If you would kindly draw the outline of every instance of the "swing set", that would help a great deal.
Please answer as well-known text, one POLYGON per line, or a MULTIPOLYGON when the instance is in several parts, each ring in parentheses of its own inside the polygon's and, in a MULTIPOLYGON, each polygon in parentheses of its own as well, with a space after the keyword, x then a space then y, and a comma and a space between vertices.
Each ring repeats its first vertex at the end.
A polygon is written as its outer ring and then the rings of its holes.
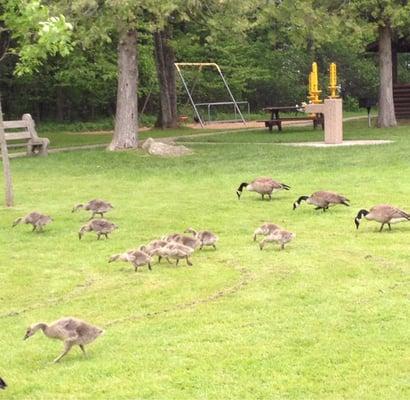
MULTIPOLYGON (((248 104, 248 114, 249 112, 249 103, 246 101, 237 102, 234 97, 224 76, 218 64, 214 63, 174 63, 174 64, 179 75, 193 109, 196 117, 202 128, 206 127, 205 126, 205 122, 201 116, 198 110, 198 106, 207 106, 208 110, 208 118, 210 123, 210 111, 212 106, 226 105, 233 105, 235 117, 235 122, 237 121, 236 116, 238 115, 243 124, 246 126, 246 122, 240 109, 239 104, 248 104), (216 102, 200 103, 195 103, 192 95, 195 87, 196 81, 194 83, 190 92, 186 81, 182 73, 183 67, 194 67, 198 68, 198 72, 201 72, 204 67, 208 67, 216 69, 230 97, 231 101, 216 102)), ((226 121, 211 121, 214 122, 228 122, 226 121)))

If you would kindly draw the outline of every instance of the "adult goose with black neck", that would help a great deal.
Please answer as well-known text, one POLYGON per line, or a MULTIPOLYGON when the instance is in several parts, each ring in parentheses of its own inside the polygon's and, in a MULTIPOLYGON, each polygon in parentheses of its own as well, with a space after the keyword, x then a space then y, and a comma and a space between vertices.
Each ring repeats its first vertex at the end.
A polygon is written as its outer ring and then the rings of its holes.
POLYGON ((343 196, 339 194, 327 191, 318 191, 309 196, 301 196, 294 202, 293 206, 293 210, 299 207, 302 201, 306 201, 306 203, 316 206, 315 210, 321 209, 325 212, 330 206, 341 204, 346 206, 350 206, 349 202, 350 200, 343 196))
POLYGON ((381 226, 379 231, 380 233, 383 229, 386 223, 391 231, 391 224, 395 224, 400 222, 409 221, 410 219, 410 214, 396 207, 389 205, 376 205, 369 210, 363 209, 360 210, 354 220, 357 230, 359 227, 360 221, 363 217, 370 221, 375 221, 381 223, 381 226))
POLYGON ((242 192, 245 187, 247 191, 256 192, 262 195, 262 201, 266 194, 271 201, 272 192, 276 192, 282 190, 289 190, 290 186, 275 180, 269 177, 258 177, 250 183, 245 182, 241 183, 236 192, 239 200, 240 199, 242 192))

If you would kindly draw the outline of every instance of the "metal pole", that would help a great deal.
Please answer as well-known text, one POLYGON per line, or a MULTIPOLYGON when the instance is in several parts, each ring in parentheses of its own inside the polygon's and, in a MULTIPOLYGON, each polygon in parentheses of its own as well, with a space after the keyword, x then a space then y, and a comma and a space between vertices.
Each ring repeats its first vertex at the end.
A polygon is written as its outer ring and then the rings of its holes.
POLYGON ((198 119, 200 123, 202 128, 204 128, 204 124, 202 120, 195 104, 190 93, 186 83, 180 70, 178 66, 179 65, 174 64, 178 72, 182 82, 188 95, 189 99, 198 119))
POLYGON ((246 122, 242 114, 230 89, 221 71, 218 65, 217 68, 217 69, 222 79, 229 94, 241 118, 244 125, 246 126, 246 122))
POLYGON ((367 107, 368 117, 368 127, 371 127, 371 119, 370 115, 371 107, 367 107))
POLYGON ((3 122, 3 118, 1 106, 1 97, 0 99, 0 139, 1 151, 3 167, 3 171, 5 183, 5 202, 7 207, 12 207, 14 202, 13 193, 12 178, 10 168, 9 158, 3 122))
POLYGON ((208 122, 211 122, 211 117, 210 108, 211 104, 208 104, 208 108, 207 106, 208 110, 208 122))

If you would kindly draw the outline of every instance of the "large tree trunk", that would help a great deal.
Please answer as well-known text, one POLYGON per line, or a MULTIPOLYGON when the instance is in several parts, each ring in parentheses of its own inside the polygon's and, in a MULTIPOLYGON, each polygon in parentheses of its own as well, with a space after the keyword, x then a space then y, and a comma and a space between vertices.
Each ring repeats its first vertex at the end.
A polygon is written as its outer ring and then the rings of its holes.
POLYGON ((176 86, 175 69, 174 65, 175 59, 174 51, 169 42, 171 34, 170 31, 170 26, 164 30, 154 32, 155 56, 157 72, 160 89, 160 110, 156 126, 163 128, 174 128, 178 126, 177 115, 177 107, 176 86))
POLYGON ((379 110, 377 124, 378 127, 395 127, 397 124, 395 116, 393 97, 393 85, 392 66, 391 29, 388 25, 383 27, 379 27, 379 73, 380 77, 379 98, 379 110))
POLYGON ((113 138, 108 148, 110 150, 133 148, 137 146, 138 142, 138 120, 137 97, 137 81, 138 77, 137 56, 137 30, 129 30, 120 35, 118 50, 118 80, 117 97, 115 126, 113 138))

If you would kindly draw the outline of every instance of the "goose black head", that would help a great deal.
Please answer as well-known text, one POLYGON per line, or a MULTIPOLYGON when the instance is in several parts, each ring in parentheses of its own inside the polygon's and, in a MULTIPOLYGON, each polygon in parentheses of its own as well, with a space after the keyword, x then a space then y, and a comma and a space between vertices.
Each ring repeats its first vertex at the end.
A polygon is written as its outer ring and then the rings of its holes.
POLYGON ((305 201, 310 197, 308 196, 302 196, 300 197, 294 202, 293 206, 293 210, 294 210, 299 207, 301 202, 304 201, 305 201))
POLYGON ((242 193, 244 187, 248 186, 248 183, 242 182, 244 183, 241 183, 239 187, 236 192, 236 193, 238 197, 239 200, 242 193))
POLYGON ((7 386, 6 382, 0 377, 0 389, 5 389, 7 386))
POLYGON ((360 224, 360 221, 362 217, 368 215, 369 213, 370 212, 364 209, 361 209, 358 213, 354 220, 356 227, 356 229, 358 229, 360 224))

